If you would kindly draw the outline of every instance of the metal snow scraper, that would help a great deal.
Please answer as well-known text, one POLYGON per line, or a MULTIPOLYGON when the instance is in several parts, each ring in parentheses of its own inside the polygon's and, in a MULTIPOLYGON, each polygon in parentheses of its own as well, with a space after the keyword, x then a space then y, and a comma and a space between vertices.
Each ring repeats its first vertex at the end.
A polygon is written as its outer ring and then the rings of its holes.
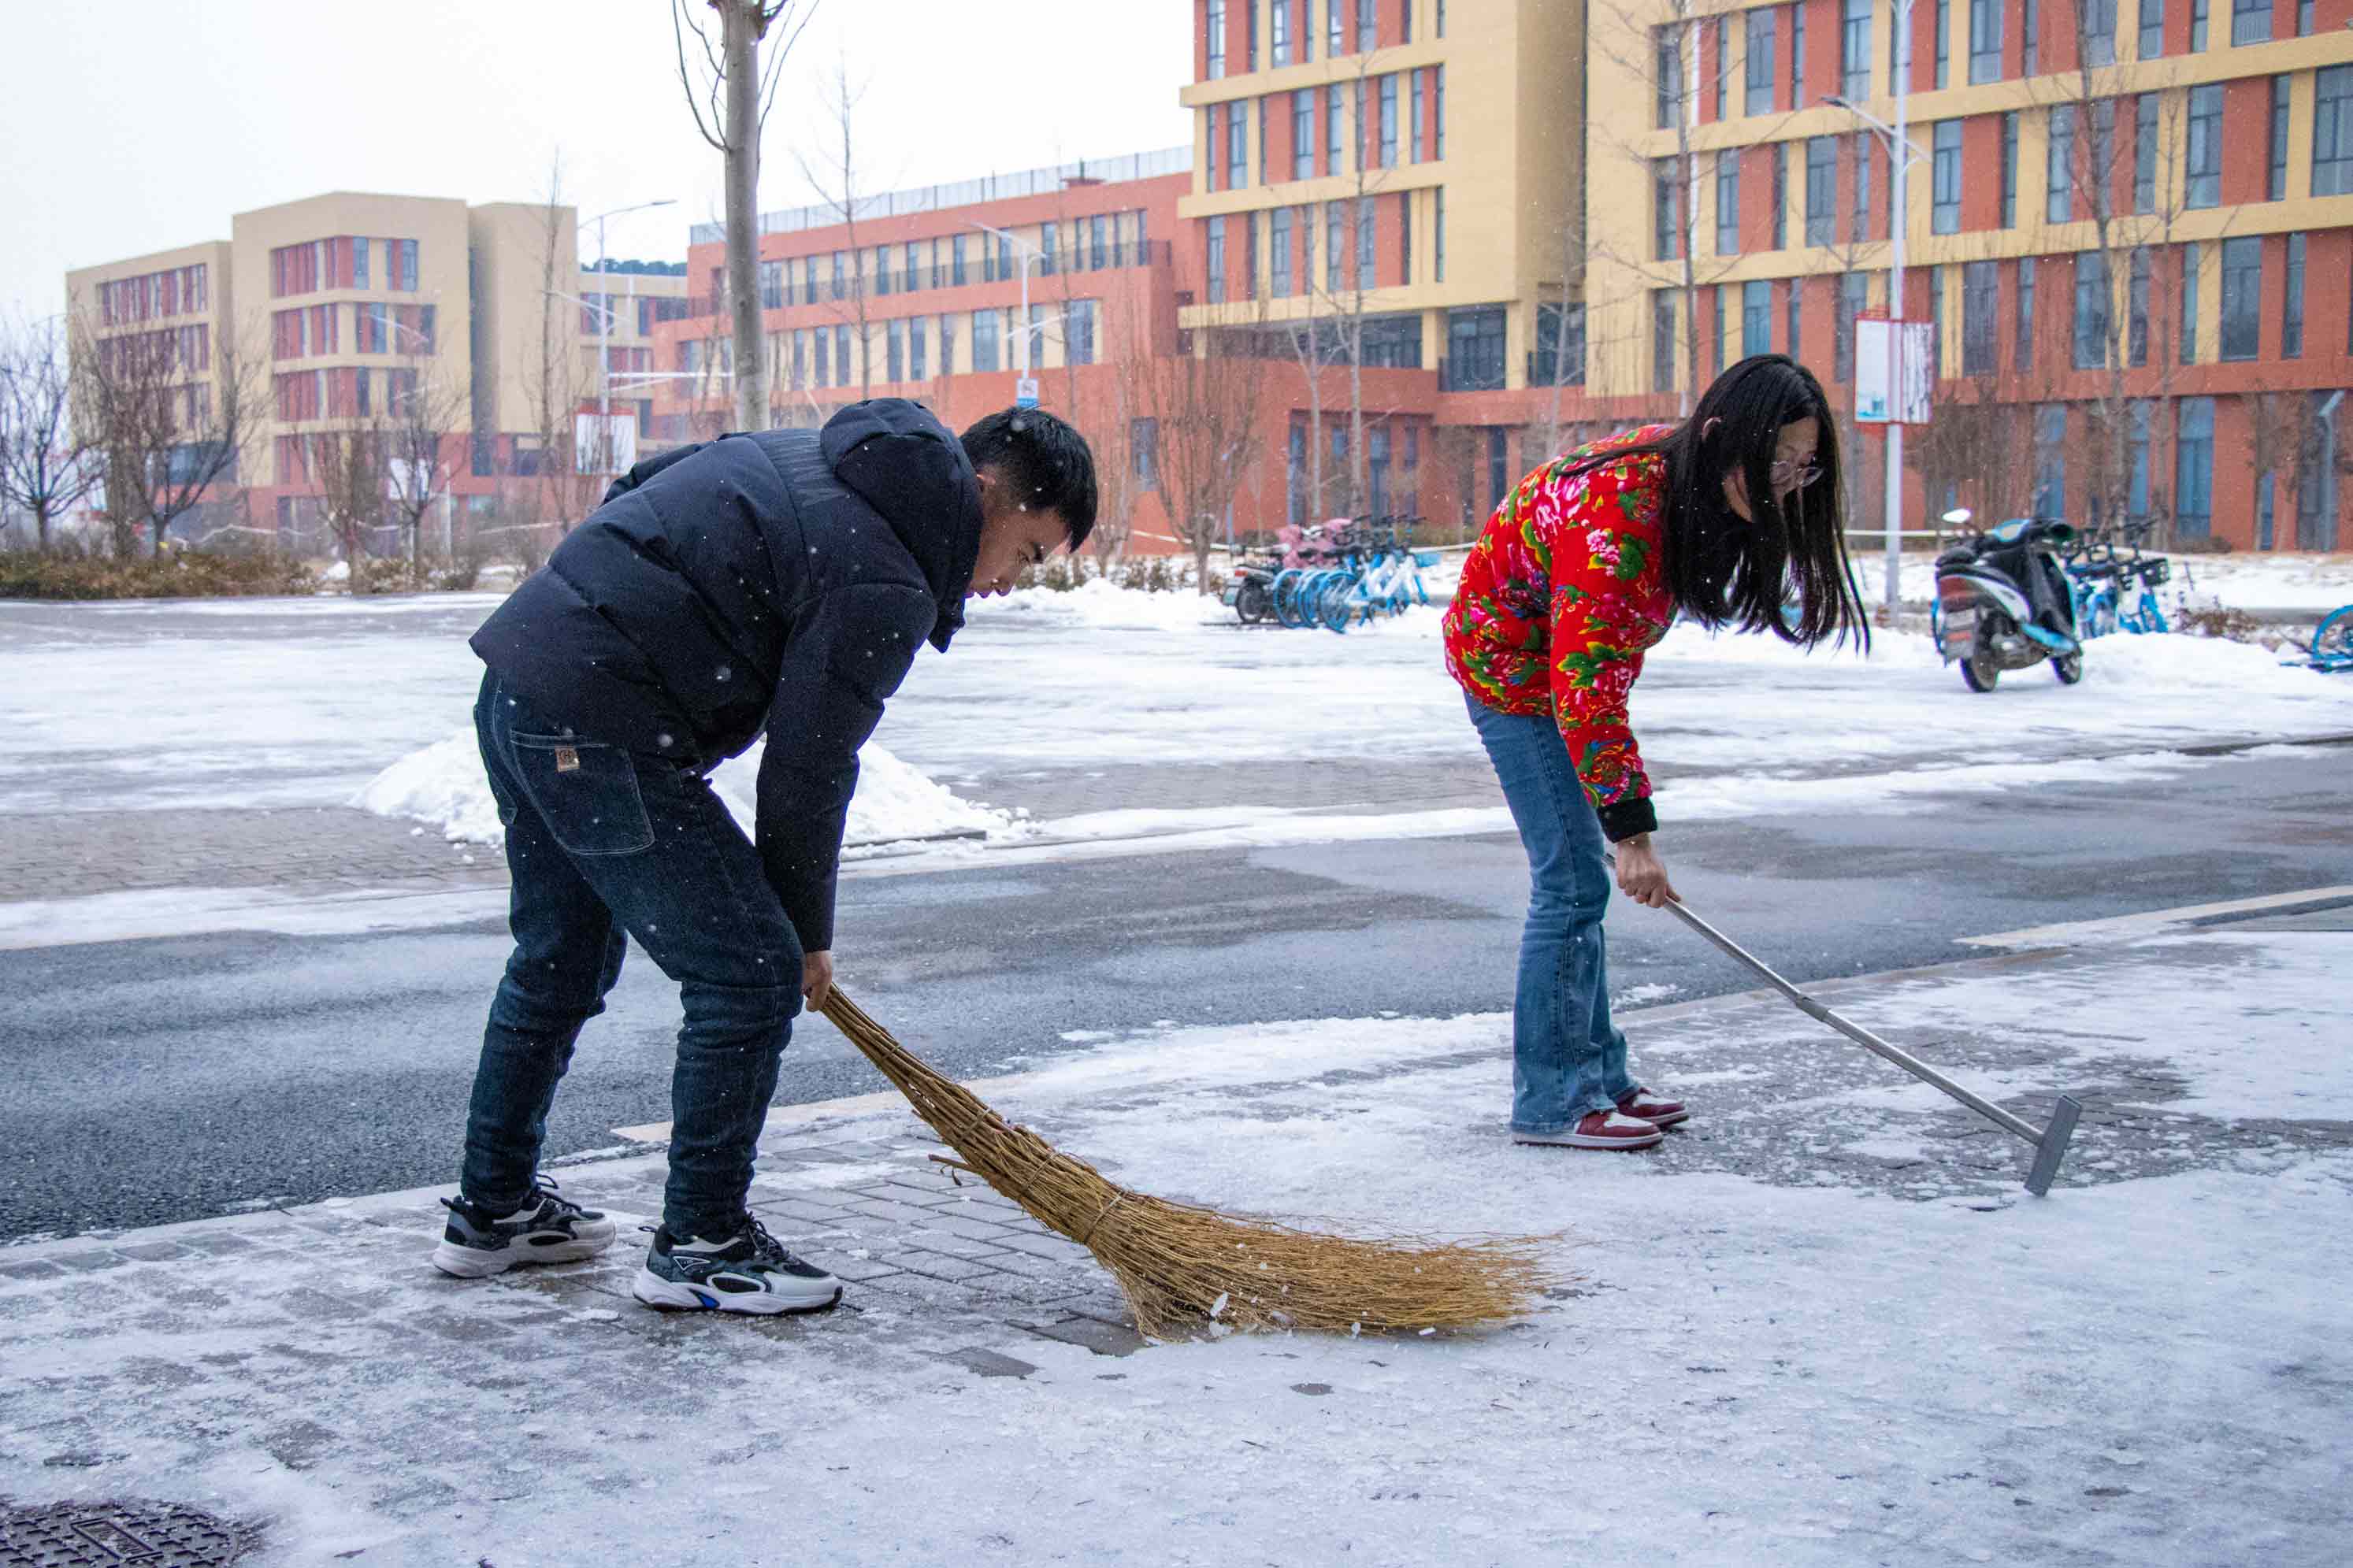
MULTIPOLYGON (((1757 973, 1804 1012, 1956 1100, 2033 1146, 2034 1154, 2024 1185, 2034 1196, 2047 1195, 2082 1111, 2081 1103, 2072 1096, 2059 1096, 2048 1127, 2039 1130, 2031 1123, 1956 1083, 1924 1062, 1842 1017, 1806 994, 1681 903, 1670 901, 1666 908, 1720 950, 1757 973)), ((1614 868, 1614 856, 1604 856, 1614 868)))

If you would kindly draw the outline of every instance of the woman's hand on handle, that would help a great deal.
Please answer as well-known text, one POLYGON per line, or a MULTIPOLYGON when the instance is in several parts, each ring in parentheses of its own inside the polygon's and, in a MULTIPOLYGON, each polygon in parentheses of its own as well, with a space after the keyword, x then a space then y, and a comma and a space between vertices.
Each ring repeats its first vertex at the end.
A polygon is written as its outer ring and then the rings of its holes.
POLYGON ((1646 907, 1660 908, 1681 900, 1668 880, 1665 867, 1651 845, 1651 836, 1646 832, 1619 842, 1614 847, 1618 884, 1625 895, 1646 907))
POLYGON ((802 993, 811 1010, 822 1007, 831 988, 834 973, 834 963, 829 951, 804 954, 802 965, 802 993))

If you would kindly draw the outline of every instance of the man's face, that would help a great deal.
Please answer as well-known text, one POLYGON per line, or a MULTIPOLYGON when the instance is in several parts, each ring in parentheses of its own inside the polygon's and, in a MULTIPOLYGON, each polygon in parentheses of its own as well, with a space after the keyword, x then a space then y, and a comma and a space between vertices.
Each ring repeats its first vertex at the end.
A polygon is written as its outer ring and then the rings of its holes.
POLYGON ((990 468, 979 473, 983 510, 983 523, 976 566, 967 594, 971 596, 991 596, 1010 592, 1022 567, 1039 563, 1067 539, 1067 527, 1058 510, 1027 506, 997 469, 990 468))

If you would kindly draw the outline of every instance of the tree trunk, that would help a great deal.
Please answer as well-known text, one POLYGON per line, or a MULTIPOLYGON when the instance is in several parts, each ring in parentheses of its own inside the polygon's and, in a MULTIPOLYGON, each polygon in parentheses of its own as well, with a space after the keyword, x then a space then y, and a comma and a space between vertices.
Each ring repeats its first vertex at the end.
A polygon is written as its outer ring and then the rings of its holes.
POLYGON ((733 325, 733 384, 737 428, 745 432, 765 429, 768 413, 761 309, 757 285, 759 133, 758 0, 727 0, 722 5, 723 68, 725 74, 724 218, 726 239, 726 279, 733 325))

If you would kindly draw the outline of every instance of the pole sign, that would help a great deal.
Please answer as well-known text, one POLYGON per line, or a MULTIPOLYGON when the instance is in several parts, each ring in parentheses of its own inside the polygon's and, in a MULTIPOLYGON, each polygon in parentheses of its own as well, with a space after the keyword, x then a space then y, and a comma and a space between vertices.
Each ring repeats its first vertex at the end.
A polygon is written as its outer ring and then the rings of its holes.
POLYGON ((604 416, 583 414, 575 416, 575 471, 585 476, 624 473, 637 462, 637 427, 634 415, 604 416))
POLYGON ((1930 421, 1932 396, 1932 323, 1865 315, 1855 320, 1855 419, 1859 425, 1926 426, 1930 421))
POLYGON ((1027 409, 1039 406, 1039 383, 1037 379, 1024 376, 1017 379, 1017 406, 1027 409))

